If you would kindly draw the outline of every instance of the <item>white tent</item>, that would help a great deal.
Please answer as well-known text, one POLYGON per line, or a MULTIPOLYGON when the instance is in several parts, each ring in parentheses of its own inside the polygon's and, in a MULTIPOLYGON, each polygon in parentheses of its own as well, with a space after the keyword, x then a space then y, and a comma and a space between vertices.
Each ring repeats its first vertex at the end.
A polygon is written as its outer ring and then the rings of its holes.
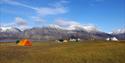
POLYGON ((115 37, 110 37, 112 38, 106 38, 107 41, 117 41, 119 40, 115 37))
POLYGON ((119 40, 115 37, 112 37, 111 40, 113 41, 117 41, 119 40))
POLYGON ((109 39, 111 38, 106 38, 107 41, 111 40, 109 39))

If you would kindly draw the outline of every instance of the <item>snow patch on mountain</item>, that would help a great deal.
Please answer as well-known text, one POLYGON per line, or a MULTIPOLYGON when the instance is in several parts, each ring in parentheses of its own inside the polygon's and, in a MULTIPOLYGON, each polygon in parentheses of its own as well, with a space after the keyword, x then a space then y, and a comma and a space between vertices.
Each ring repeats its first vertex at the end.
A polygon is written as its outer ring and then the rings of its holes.
POLYGON ((56 25, 52 25, 49 27, 61 28, 59 29, 72 30, 83 30, 89 32, 96 32, 100 30, 98 29, 97 28, 97 27, 93 25, 86 25, 74 24, 76 25, 63 26, 56 25))
POLYGON ((125 33, 125 28, 120 28, 122 29, 118 29, 112 32, 112 34, 120 34, 125 33))
POLYGON ((81 24, 75 21, 62 19, 57 19, 59 20, 56 20, 55 24, 59 26, 60 28, 68 30, 83 30, 89 32, 96 32, 100 30, 94 25, 90 24, 81 24))
POLYGON ((53 28, 61 28, 59 25, 51 24, 49 25, 48 26, 48 27, 53 28))
POLYGON ((17 28, 13 27, 0 27, 0 32, 20 32, 21 30, 17 28))

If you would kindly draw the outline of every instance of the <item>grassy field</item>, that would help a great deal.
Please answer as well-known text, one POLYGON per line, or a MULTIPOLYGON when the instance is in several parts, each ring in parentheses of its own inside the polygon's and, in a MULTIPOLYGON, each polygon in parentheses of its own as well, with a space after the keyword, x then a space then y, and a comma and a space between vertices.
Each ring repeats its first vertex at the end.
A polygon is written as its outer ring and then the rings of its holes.
POLYGON ((97 42, 85 41, 83 42, 77 42, 61 43, 44 42, 33 42, 33 46, 29 47, 26 47, 18 46, 14 43, 0 43, 0 63, 125 63, 125 42, 109 42, 99 41, 97 42))

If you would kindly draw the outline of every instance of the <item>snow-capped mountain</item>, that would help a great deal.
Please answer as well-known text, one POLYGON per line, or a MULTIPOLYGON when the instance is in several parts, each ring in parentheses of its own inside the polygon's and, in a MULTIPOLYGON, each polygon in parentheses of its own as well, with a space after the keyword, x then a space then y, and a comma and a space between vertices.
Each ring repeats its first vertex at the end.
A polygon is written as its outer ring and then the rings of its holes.
POLYGON ((125 28, 121 28, 123 29, 118 29, 112 32, 112 35, 116 37, 120 40, 125 40, 125 28))
POLYGON ((17 28, 13 27, 0 27, 0 32, 21 32, 21 30, 17 28))
MULTIPOLYGON (((119 39, 124 40, 125 36, 125 32, 124 34, 116 34, 112 35, 114 34, 109 34, 98 30, 95 26, 87 25, 82 26, 80 25, 74 25, 66 27, 62 27, 57 25, 48 25, 50 26, 42 27, 38 27, 26 29, 22 31, 20 31, 20 29, 13 27, 0 27, 0 39, 15 39, 24 38, 28 38, 34 40, 55 40, 61 38, 66 39, 72 37, 72 36, 77 37, 83 40, 88 40, 95 39, 104 40, 109 37, 115 37, 119 39), (10 32, 8 33, 3 33, 5 32, 10 32), (20 33, 15 33, 17 32, 22 32, 20 33)), ((119 33, 123 33, 123 30, 122 32, 120 31, 119 33)))
POLYGON ((96 27, 91 25, 73 25, 69 26, 69 29, 76 30, 83 30, 89 32, 93 32, 98 31, 96 27))
POLYGON ((112 32, 112 34, 120 34, 125 33, 125 28, 120 28, 122 29, 118 29, 112 32))
POLYGON ((73 25, 65 26, 61 26, 53 24, 48 26, 51 28, 54 28, 66 30, 77 30, 89 32, 99 32, 99 31, 96 26, 92 25, 73 25))

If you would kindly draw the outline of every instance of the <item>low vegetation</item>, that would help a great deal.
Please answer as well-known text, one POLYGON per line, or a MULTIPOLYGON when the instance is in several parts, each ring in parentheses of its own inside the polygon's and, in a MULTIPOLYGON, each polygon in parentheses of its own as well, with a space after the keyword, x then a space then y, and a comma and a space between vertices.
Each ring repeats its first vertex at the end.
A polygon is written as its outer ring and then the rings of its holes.
POLYGON ((25 47, 19 46, 18 46, 14 43, 0 43, 0 63, 124 63, 125 61, 125 43, 124 41, 120 42, 110 42, 98 41, 94 42, 90 41, 85 41, 83 42, 74 42, 62 43, 46 42, 33 42, 33 46, 29 47, 23 46, 25 47))

